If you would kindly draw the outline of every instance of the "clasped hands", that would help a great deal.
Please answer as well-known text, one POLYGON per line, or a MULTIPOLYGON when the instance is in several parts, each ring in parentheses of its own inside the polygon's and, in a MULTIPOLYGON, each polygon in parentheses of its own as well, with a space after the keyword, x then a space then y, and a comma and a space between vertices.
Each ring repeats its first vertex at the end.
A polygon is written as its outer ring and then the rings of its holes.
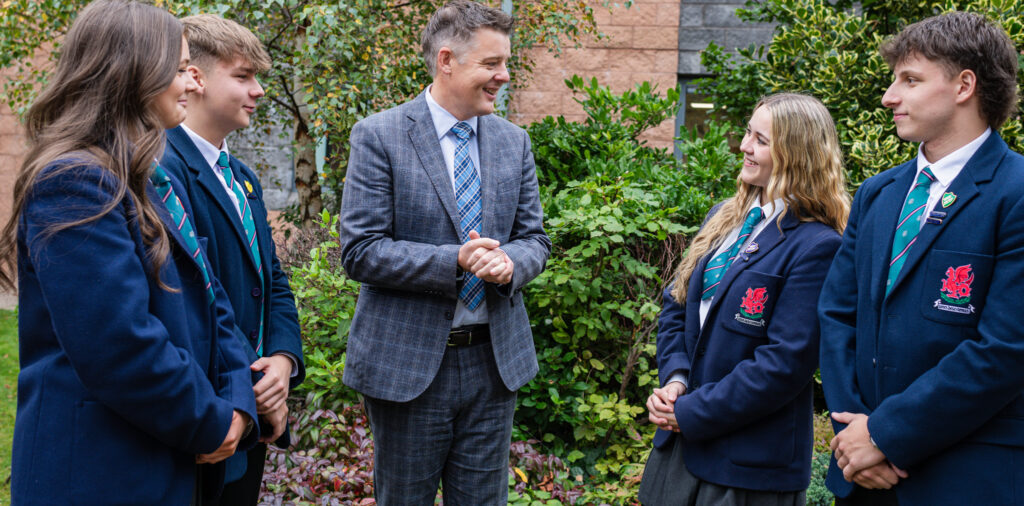
MULTIPOLYGON (((279 438, 287 426, 288 407, 286 403, 292 366, 291 359, 281 354, 260 358, 250 366, 251 370, 263 372, 263 376, 253 388, 257 404, 257 411, 263 421, 269 423, 273 429, 271 434, 260 438, 260 442, 271 443, 279 438)), ((210 464, 222 461, 235 453, 238 445, 245 436, 250 421, 249 416, 235 409, 232 416, 231 424, 223 442, 218 449, 211 453, 197 455, 196 464, 210 464)))
POLYGON ((848 425, 832 439, 830 446, 846 481, 854 482, 867 489, 889 489, 909 476, 907 472, 893 465, 872 441, 867 424, 869 416, 861 413, 840 412, 831 414, 834 421, 848 425))
POLYGON ((686 387, 683 383, 676 381, 668 383, 664 388, 655 388, 646 403, 649 413, 648 417, 651 422, 655 424, 660 428, 664 430, 676 432, 680 431, 674 412, 674 403, 678 397, 683 395, 686 391, 686 387))
POLYGON ((488 238, 483 238, 475 231, 469 231, 469 240, 460 247, 458 254, 458 264, 465 271, 471 273, 481 280, 501 285, 506 284, 511 281, 514 269, 514 263, 500 247, 500 243, 496 240, 488 238))

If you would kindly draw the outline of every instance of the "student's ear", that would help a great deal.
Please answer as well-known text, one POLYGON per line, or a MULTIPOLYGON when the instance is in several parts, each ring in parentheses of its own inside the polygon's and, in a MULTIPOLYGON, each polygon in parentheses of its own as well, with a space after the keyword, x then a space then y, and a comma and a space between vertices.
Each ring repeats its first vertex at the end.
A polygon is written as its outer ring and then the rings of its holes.
POLYGON ((965 69, 956 77, 957 89, 956 103, 960 105, 976 95, 977 83, 977 75, 971 70, 965 69))
POLYGON ((206 82, 204 73, 200 68, 195 65, 187 65, 186 71, 190 73, 197 86, 196 90, 192 92, 197 94, 202 95, 205 89, 206 82))
POLYGON ((450 74, 452 62, 455 58, 455 56, 451 48, 447 46, 442 46, 438 52, 436 64, 437 72, 439 74, 450 74))

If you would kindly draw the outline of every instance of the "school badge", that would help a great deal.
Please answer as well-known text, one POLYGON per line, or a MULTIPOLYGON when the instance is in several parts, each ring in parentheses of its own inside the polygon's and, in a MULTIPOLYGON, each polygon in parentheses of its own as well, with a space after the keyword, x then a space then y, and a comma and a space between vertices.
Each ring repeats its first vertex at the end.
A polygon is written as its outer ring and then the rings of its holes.
POLYGON ((941 283, 940 294, 940 299, 936 299, 933 304, 934 308, 944 311, 962 314, 975 313, 975 307, 970 304, 971 298, 971 285, 975 278, 971 264, 954 267, 950 266, 945 273, 946 277, 941 283))
POLYGON ((247 180, 245 182, 245 186, 249 194, 250 192, 250 195, 253 191, 253 187, 251 183, 247 180))
POLYGON ((763 315, 768 298, 767 287, 753 288, 747 288, 745 296, 741 299, 740 312, 735 315, 735 319, 741 323, 756 326, 763 327, 767 324, 763 319, 763 315))

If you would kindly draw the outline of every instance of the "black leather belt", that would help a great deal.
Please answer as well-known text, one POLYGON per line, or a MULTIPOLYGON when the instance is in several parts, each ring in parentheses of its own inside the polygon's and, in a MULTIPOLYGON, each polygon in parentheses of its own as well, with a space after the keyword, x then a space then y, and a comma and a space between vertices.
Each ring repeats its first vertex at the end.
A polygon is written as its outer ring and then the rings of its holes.
POLYGON ((452 329, 448 336, 447 343, 448 346, 466 346, 483 343, 490 341, 489 325, 483 324, 463 327, 452 329))

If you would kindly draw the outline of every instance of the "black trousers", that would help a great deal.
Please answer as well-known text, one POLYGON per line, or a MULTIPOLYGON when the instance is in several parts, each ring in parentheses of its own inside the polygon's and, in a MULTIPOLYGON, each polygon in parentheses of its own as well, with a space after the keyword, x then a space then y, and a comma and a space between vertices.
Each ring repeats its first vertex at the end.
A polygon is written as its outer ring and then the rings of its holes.
POLYGON ((247 466, 245 474, 238 480, 224 485, 223 491, 218 501, 209 504, 217 506, 250 506, 258 503, 262 482, 267 446, 263 443, 259 443, 247 452, 247 466))

